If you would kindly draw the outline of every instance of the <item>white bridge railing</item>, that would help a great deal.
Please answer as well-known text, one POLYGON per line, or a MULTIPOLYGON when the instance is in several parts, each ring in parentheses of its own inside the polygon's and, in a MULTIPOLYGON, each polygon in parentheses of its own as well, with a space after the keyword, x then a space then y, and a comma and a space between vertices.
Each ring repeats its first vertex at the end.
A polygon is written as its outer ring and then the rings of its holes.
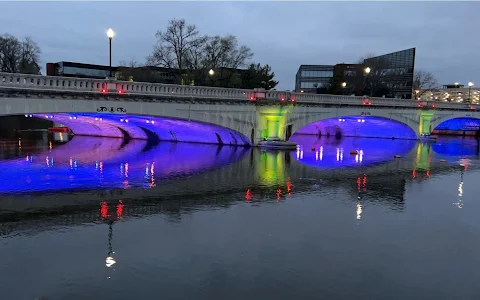
POLYGON ((282 91, 268 91, 210 87, 151 83, 119 81, 111 81, 103 79, 92 79, 24 74, 0 72, 0 88, 6 88, 23 90, 66 91, 80 93, 130 94, 135 95, 179 97, 204 98, 223 100, 236 100, 253 101, 265 99, 271 101, 319 104, 342 105, 376 105, 396 107, 413 107, 463 109, 477 110, 476 106, 463 103, 430 102, 404 99, 381 98, 311 94, 282 91))

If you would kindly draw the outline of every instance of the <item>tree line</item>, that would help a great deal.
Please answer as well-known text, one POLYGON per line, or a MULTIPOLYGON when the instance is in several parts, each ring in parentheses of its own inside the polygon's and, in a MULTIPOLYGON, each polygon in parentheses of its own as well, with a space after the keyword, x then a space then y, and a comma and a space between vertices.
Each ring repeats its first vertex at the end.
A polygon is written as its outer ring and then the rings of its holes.
POLYGON ((36 42, 32 38, 28 37, 21 40, 9 34, 0 35, 0 72, 34 74, 40 74, 40 70, 39 59, 41 52, 40 48, 36 42))
POLYGON ((221 36, 217 35, 211 36, 201 34, 195 25, 189 24, 183 19, 173 19, 168 22, 166 29, 157 31, 156 36, 157 42, 152 51, 143 64, 135 61, 127 62, 121 62, 122 67, 118 68, 118 78, 124 80, 135 80, 153 82, 164 82, 165 78, 153 67, 162 67, 174 71, 176 84, 188 84, 200 86, 208 86, 251 89, 258 88, 273 89, 279 83, 273 79, 275 75, 270 66, 252 62, 253 53, 249 47, 244 45, 239 45, 237 38, 233 35, 221 36))

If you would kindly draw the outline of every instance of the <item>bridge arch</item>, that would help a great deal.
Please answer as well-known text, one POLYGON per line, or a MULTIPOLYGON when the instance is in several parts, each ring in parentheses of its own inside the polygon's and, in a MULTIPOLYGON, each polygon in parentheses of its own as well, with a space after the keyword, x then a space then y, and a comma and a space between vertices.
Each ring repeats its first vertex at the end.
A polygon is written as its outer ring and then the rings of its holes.
POLYGON ((462 130, 462 128, 473 126, 480 120, 480 111, 470 111, 438 111, 433 117, 431 121, 431 128, 432 132, 439 129, 446 130, 462 130))
POLYGON ((181 142, 188 142, 251 146, 252 142, 249 137, 255 125, 255 106, 228 104, 205 104, 165 102, 158 103, 130 101, 116 101, 77 99, 52 99, 48 98, 38 99, 23 97, 7 99, 2 106, 0 103, 0 115, 23 115, 47 119, 71 128, 74 134, 81 135, 123 137, 123 131, 127 132, 130 137, 138 139, 147 139, 152 136, 156 136, 159 140, 181 142))
POLYGON ((436 134, 455 135, 476 135, 480 128, 480 118, 473 117, 469 116, 450 118, 443 121, 436 122, 434 125, 435 127, 432 126, 432 133, 436 134))
POLYGON ((339 131, 341 136, 389 138, 408 139, 418 139, 422 130, 421 126, 422 112, 416 109, 400 109, 384 108, 372 106, 363 106, 361 107, 335 107, 334 109, 323 107, 295 107, 290 113, 286 121, 286 127, 291 126, 292 135, 304 134, 325 135, 335 136, 339 131))
POLYGON ((391 118, 367 115, 348 115, 331 118, 325 118, 308 123, 306 122, 299 122, 295 125, 295 129, 292 138, 296 135, 311 135, 333 137, 339 138, 344 137, 390 138, 401 139, 417 139, 418 135, 416 130, 410 126, 398 120, 391 118))

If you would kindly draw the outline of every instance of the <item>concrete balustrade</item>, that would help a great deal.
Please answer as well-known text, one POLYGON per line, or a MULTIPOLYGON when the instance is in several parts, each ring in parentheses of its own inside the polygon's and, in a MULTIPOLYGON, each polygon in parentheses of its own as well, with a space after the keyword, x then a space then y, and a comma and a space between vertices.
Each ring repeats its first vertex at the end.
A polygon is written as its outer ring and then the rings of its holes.
MULTIPOLYGON (((293 103, 339 105, 364 105, 364 97, 310 94, 281 91, 267 91, 259 93, 253 90, 180 85, 175 85, 139 82, 113 81, 102 79, 91 79, 23 74, 0 73, 0 88, 9 88, 29 90, 64 91, 83 93, 101 93, 128 94, 157 96, 203 98, 223 100, 241 100, 246 101, 263 100, 293 103)), ((373 106, 377 105, 395 107, 417 107, 422 101, 403 99, 379 98, 367 97, 373 106)), ((438 102, 434 102, 437 108, 452 109, 476 109, 476 107, 463 103, 438 102)))

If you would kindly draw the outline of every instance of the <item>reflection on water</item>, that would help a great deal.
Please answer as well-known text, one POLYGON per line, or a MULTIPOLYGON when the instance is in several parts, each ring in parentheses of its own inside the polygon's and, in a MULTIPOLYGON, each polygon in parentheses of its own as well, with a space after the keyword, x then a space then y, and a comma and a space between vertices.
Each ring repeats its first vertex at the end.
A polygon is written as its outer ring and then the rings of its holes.
POLYGON ((23 141, 20 150, 17 141, 1 146, 9 152, 1 159, 0 232, 0 268, 10 271, 0 274, 0 288, 8 299, 32 299, 43 296, 49 299, 85 299, 94 295, 99 299, 133 299, 141 293, 145 298, 188 299, 245 299, 249 298, 314 299, 479 299, 475 280, 480 273, 472 264, 478 261, 476 250, 480 250, 480 227, 477 216, 480 205, 477 186, 480 176, 475 140, 440 141, 436 144, 424 144, 413 141, 365 139, 321 139, 305 136, 299 137, 300 151, 283 152, 210 145, 165 143, 150 145, 144 141, 82 138, 41 143, 23 141))
POLYGON ((76 137, 67 143, 54 148, 50 141, 47 149, 39 152, 22 150, 17 159, 12 159, 0 162, 0 166, 4 171, 0 173, 0 181, 9 183, 0 187, 0 193, 47 191, 54 190, 104 188, 148 188, 155 187, 158 180, 176 178, 206 171, 235 161, 245 155, 248 150, 241 147, 237 147, 180 143, 162 143, 155 146, 149 145, 145 140, 131 140, 127 142, 121 139, 76 137))

